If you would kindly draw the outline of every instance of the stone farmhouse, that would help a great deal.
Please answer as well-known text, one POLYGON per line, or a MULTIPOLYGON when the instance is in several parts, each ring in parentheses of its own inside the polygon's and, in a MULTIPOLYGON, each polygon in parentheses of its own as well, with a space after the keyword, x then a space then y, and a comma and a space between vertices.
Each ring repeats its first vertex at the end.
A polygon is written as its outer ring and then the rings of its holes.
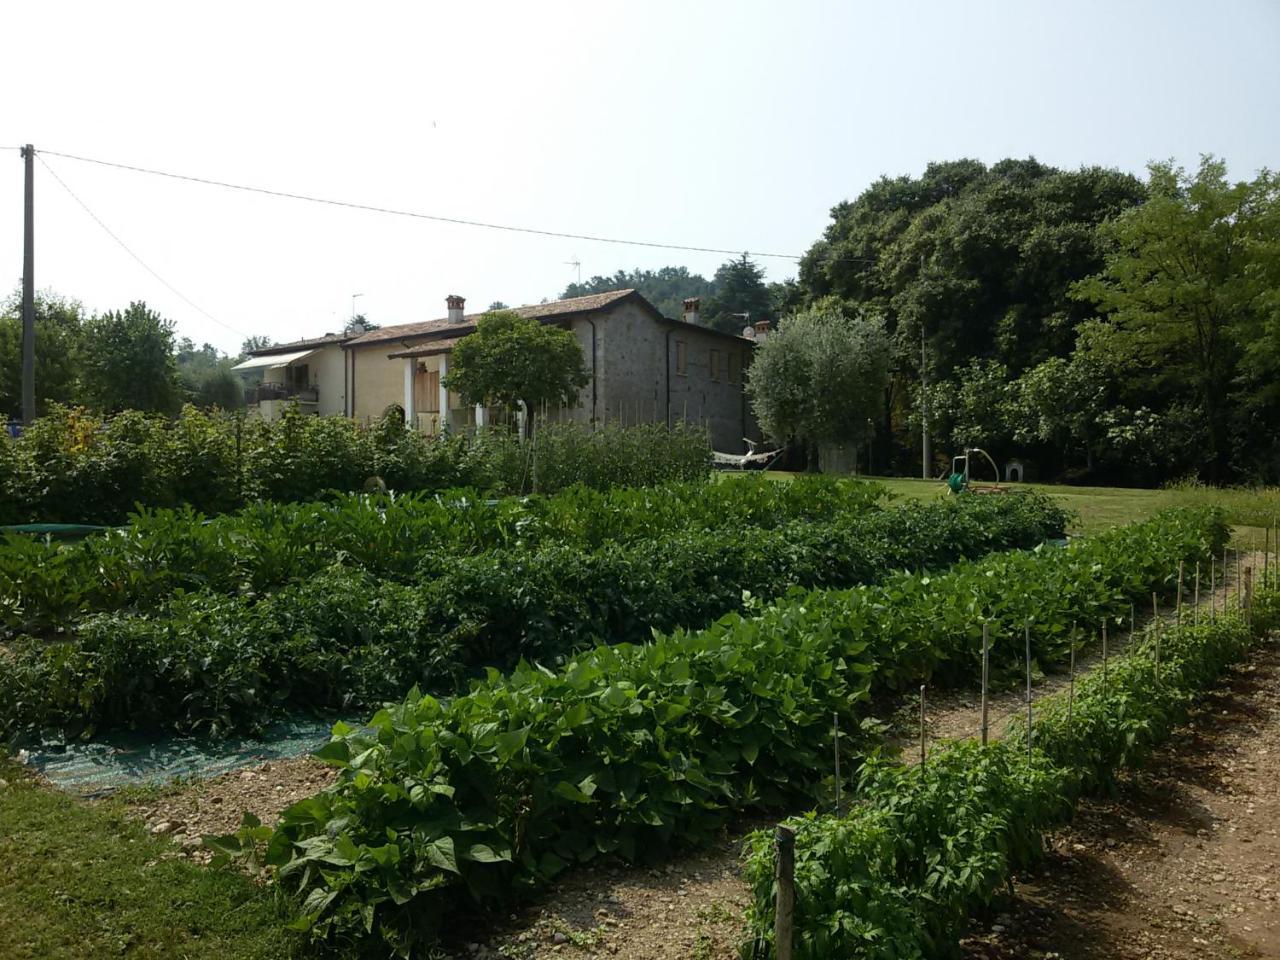
MULTIPOLYGON (((570 330, 578 340, 591 378, 574 406, 548 412, 552 419, 582 422, 698 422, 707 424, 715 449, 732 453, 745 450, 745 438, 759 438, 744 390, 744 378, 756 339, 768 333, 764 322, 740 335, 723 333, 699 323, 699 300, 687 299, 682 319, 666 318, 634 289, 622 290, 515 308, 520 315, 570 330)), ((463 297, 449 296, 445 317, 365 331, 357 330, 257 350, 235 369, 247 378, 246 395, 252 411, 274 419, 287 403, 297 402, 306 413, 347 416, 366 421, 380 417, 392 405, 402 408, 407 423, 424 434, 472 429, 489 421, 489 410, 463 404, 460 397, 443 387, 453 346, 474 330, 481 314, 467 314, 463 297)))

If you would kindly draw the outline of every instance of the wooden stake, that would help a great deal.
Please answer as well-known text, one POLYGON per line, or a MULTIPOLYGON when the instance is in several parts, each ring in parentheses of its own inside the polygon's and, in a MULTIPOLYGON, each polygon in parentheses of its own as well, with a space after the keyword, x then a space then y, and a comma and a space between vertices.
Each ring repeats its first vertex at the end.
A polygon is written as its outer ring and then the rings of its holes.
POLYGON ((1216 598, 1216 557, 1211 556, 1210 587, 1210 622, 1214 622, 1216 618, 1217 603, 1216 598))
POLYGON ((793 929, 795 900, 794 871, 795 836, 794 830, 784 825, 778 825, 775 836, 776 851, 775 900, 775 952, 777 960, 793 960, 793 929))
POLYGON ((1238 548, 1234 551, 1236 564, 1236 588, 1237 606, 1242 609, 1243 607, 1243 582, 1241 572, 1241 558, 1240 551, 1238 548))
POLYGON ((984 622, 982 628, 982 658, 981 681, 981 740, 984 747, 988 744, 988 715, 989 653, 989 624, 984 622))
POLYGON ((1246 622, 1251 623, 1251 619, 1253 598, 1253 583, 1252 566, 1247 566, 1244 571, 1244 591, 1243 598, 1244 610, 1246 622))
POLYGON ((1160 681, 1160 646, 1162 627, 1158 614, 1158 606, 1157 595, 1153 592, 1152 596, 1153 606, 1154 648, 1155 656, 1155 679, 1158 686, 1160 681))

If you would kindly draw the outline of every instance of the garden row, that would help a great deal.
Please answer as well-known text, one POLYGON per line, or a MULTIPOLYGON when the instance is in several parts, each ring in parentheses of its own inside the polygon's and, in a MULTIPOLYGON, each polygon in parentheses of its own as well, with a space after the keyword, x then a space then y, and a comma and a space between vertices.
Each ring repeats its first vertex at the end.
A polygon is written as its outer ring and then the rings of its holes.
MULTIPOLYGON (((416 694, 379 712, 365 729, 340 726, 320 755, 342 769, 335 787, 288 809, 275 833, 249 823, 239 836, 218 841, 222 852, 241 855, 269 836, 265 854, 282 884, 297 895, 314 936, 341 940, 379 938, 400 951, 434 934, 440 917, 464 898, 498 901, 543 883, 569 865, 609 853, 641 859, 711 836, 736 814, 810 799, 829 767, 833 712, 851 734, 842 744, 852 768, 871 738, 860 731, 864 702, 877 687, 897 685, 941 668, 974 671, 975 646, 949 634, 951 624, 988 619, 1001 639, 1031 620, 1033 641, 1045 661, 1056 657, 1073 620, 1127 614, 1130 599, 1168 590, 1178 563, 1205 560, 1226 535, 1219 517, 1206 512, 1176 512, 1062 547, 971 562, 943 574, 896 574, 879 586, 834 592, 796 593, 746 616, 731 614, 705 630, 658 635, 646 645, 597 646, 556 671, 522 664, 508 677, 495 673, 449 703, 416 694)), ((993 655, 1001 665, 1016 663, 1021 646, 996 644, 993 655)))
MULTIPOLYGON (((1015 722, 1009 738, 985 747, 973 741, 950 744, 930 755, 926 763, 907 768, 876 760, 863 766, 852 812, 845 816, 806 817, 788 822, 795 832, 795 934, 792 941, 796 960, 824 960, 833 956, 870 960, 909 960, 951 955, 972 911, 985 907, 1016 871, 1040 857, 1044 830, 1067 821, 1079 795, 1108 786, 1121 769, 1139 765, 1229 664, 1241 658, 1258 639, 1280 624, 1280 592, 1260 591, 1250 618, 1235 609, 1216 618, 1161 631, 1158 646, 1153 635, 1131 652, 1110 662, 1107 672, 1093 671, 1076 685, 1074 697, 1059 694, 1042 700, 1031 728, 1033 749, 1027 750, 1025 721, 1015 722)), ((773 951, 775 854, 771 832, 757 832, 750 841, 747 871, 754 895, 747 919, 755 941, 773 951)))
POLYGON ((170 726, 219 732, 265 724, 280 708, 351 711, 401 697, 414 684, 450 695, 483 666, 510 667, 523 658, 554 666, 578 648, 600 641, 644 643, 655 630, 702 626, 756 598, 773 598, 796 586, 830 586, 879 581, 896 569, 926 569, 1012 547, 1029 548, 1061 533, 1066 516, 1042 495, 1001 498, 963 498, 851 513, 828 523, 792 521, 773 529, 676 533, 632 543, 609 543, 594 552, 555 543, 535 550, 511 549, 458 557, 410 583, 377 578, 361 567, 338 563, 267 594, 180 593, 152 613, 106 613, 87 616, 68 635, 53 641, 22 636, 8 642, 9 654, 0 658, 0 737, 24 730, 58 728, 70 736, 108 727, 170 726))
POLYGON ((204 412, 188 405, 176 419, 128 410, 105 421, 78 408, 60 408, 29 426, 16 442, 0 432, 0 525, 28 522, 121 523, 138 504, 175 507, 186 505, 206 514, 223 513, 260 500, 287 502, 315 500, 331 491, 361 491, 374 477, 396 491, 472 488, 503 493, 550 492, 576 485, 603 488, 705 478, 711 466, 707 433, 697 426, 655 424, 623 428, 615 425, 542 424, 532 443, 520 445, 509 432, 493 429, 473 438, 456 435, 428 437, 405 428, 402 416, 393 412, 369 426, 344 417, 307 417, 292 409, 275 423, 246 419, 243 413, 204 412))
POLYGON ((631 544, 691 531, 733 531, 742 538, 795 521, 835 523, 865 513, 885 492, 877 484, 815 476, 781 484, 759 476, 712 484, 703 479, 646 488, 616 488, 602 492, 579 486, 548 496, 488 500, 473 490, 454 490, 442 495, 340 495, 321 503, 261 503, 209 520, 188 508, 139 511, 123 527, 67 545, 13 533, 0 540, 0 631, 42 633, 64 629, 85 613, 121 609, 150 610, 179 590, 258 595, 317 574, 337 563, 362 570, 375 578, 412 582, 439 577, 458 557, 502 549, 504 557, 554 544, 592 552, 608 543, 631 544))

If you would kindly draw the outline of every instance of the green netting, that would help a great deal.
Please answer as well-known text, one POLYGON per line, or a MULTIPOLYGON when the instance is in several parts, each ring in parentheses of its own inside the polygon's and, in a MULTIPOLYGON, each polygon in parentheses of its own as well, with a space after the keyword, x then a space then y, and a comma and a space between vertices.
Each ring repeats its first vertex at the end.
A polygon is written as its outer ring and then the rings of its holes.
POLYGON ((238 739, 187 737, 162 737, 127 734, 107 736, 83 743, 45 744, 25 750, 20 757, 60 789, 83 796, 104 795, 125 786, 162 784, 179 777, 207 777, 270 760, 303 756, 328 741, 333 722, 300 718, 271 724, 260 739, 238 739))

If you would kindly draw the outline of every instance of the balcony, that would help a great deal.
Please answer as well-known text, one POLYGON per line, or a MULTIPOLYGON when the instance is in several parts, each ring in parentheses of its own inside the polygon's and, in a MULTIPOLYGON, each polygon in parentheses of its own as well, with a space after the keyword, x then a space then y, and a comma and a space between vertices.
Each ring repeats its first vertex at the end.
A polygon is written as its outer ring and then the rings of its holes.
POLYGON ((261 383, 245 387, 244 395, 246 406, 253 406, 272 401, 294 401, 300 404, 318 404, 318 391, 316 387, 271 383, 261 383))

